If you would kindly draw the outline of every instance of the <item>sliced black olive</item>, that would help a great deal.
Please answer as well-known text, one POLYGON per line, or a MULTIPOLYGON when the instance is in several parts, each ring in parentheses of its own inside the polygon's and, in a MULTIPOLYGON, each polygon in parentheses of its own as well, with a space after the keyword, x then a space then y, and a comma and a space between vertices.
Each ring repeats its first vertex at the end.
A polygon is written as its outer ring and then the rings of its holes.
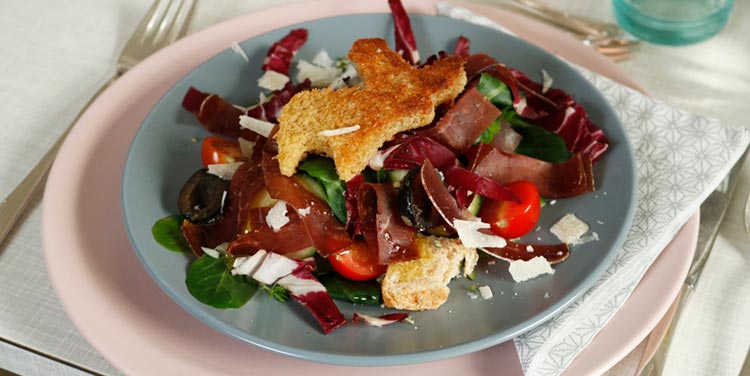
POLYGON ((399 205, 402 215, 408 220, 410 225, 420 228, 420 230, 426 230, 438 224, 440 219, 438 213, 435 212, 433 205, 423 187, 420 175, 420 168, 418 167, 409 171, 402 181, 399 193, 399 205))
POLYGON ((201 169, 192 175, 183 186, 180 192, 178 200, 178 206, 181 213, 191 222, 199 222, 210 221, 216 219, 220 213, 222 208, 224 195, 229 189, 229 181, 222 179, 215 175, 208 173, 207 169, 201 169))

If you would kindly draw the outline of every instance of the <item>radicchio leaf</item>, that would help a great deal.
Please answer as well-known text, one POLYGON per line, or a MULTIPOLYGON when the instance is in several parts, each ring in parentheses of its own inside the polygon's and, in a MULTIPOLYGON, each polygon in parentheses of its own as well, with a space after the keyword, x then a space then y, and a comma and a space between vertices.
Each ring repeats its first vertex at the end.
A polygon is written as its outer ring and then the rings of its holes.
POLYGON ((395 39, 396 51, 401 55, 409 62, 413 65, 418 65, 419 59, 419 55, 416 44, 414 35, 411 26, 409 17, 400 0, 388 0, 389 6, 392 12, 395 28, 395 39))
POLYGON ((460 36, 457 42, 454 50, 454 54, 461 57, 468 58, 470 54, 470 46, 469 39, 463 36, 460 36))
POLYGON ((288 76, 293 56, 307 41, 308 33, 307 29, 294 29, 286 36, 272 45, 268 51, 262 67, 263 72, 271 70, 288 76))

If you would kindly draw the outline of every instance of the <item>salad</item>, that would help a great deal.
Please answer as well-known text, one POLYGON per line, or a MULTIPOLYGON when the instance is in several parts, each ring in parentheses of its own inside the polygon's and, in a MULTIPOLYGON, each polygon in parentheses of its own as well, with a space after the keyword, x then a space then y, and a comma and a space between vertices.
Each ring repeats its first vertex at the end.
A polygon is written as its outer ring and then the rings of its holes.
MULTIPOLYGON (((333 299, 405 310, 437 308, 444 300, 428 305, 404 305, 391 298, 395 289, 420 289, 411 274, 422 273, 431 254, 461 254, 449 262, 463 266, 463 275, 471 276, 478 252, 510 261, 511 272, 526 269, 518 281, 554 271, 550 266, 568 258, 570 238, 555 244, 524 244, 517 239, 534 230, 546 201, 586 194, 595 190, 592 166, 608 148, 607 138, 572 97, 552 84, 547 75, 541 84, 485 54, 470 52, 470 40, 460 35, 452 53, 441 51, 421 62, 408 17, 398 0, 389 0, 396 28, 394 51, 379 39, 356 40, 348 56, 334 59, 323 51, 310 61, 299 60, 297 77, 289 77, 296 53, 308 39, 307 29, 295 29, 269 48, 258 84, 263 93, 258 103, 246 109, 219 96, 190 87, 182 104, 211 135, 202 140, 202 166, 185 182, 178 198, 179 214, 155 222, 153 236, 168 249, 195 254, 186 276, 187 289, 199 301, 217 308, 240 308, 261 290, 279 301, 294 300, 309 310, 326 334, 347 323, 333 299), (369 114, 350 110, 370 106, 369 114)), ((352 319, 378 326, 408 319, 406 312, 373 317, 357 314, 352 319)), ((448 272, 448 280, 459 273, 457 265, 448 272)))

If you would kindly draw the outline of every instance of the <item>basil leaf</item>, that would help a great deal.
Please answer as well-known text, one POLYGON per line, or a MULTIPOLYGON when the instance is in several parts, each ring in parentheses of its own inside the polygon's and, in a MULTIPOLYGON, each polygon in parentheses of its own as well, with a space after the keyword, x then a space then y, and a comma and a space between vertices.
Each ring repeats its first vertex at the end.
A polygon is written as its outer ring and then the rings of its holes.
POLYGON ((321 183, 325 192, 325 198, 333 213, 340 222, 346 223, 347 217, 345 197, 344 194, 346 187, 345 183, 340 179, 335 169, 335 166, 332 160, 328 158, 314 158, 306 159, 297 169, 303 171, 316 180, 321 183))
POLYGON ((526 122, 516 113, 512 111, 506 111, 501 115, 501 119, 505 120, 511 125, 512 129, 522 136, 522 140, 516 148, 514 152, 534 158, 554 163, 564 162, 574 155, 568 150, 563 138, 556 134, 547 130, 543 127, 526 122))
POLYGON ((176 252, 192 252, 189 245, 181 230, 181 225, 183 218, 181 215, 173 215, 161 219, 154 223, 152 227, 152 234, 156 242, 158 243, 168 250, 176 252))
POLYGON ((317 278, 326 288, 330 296, 336 299, 348 301, 356 304, 373 305, 381 305, 381 293, 380 284, 374 281, 362 282, 357 282, 348 280, 335 273, 327 273, 329 274, 318 275, 317 278))
POLYGON ((503 110, 508 107, 512 107, 512 103, 511 92, 507 85, 500 80, 486 73, 482 73, 477 84, 477 90, 481 93, 492 103, 497 107, 503 110))
POLYGON ((185 282, 190 293, 199 301, 210 306, 223 309, 230 308, 238 308, 247 303, 257 290, 257 284, 240 275, 232 275, 224 258, 215 259, 209 256, 204 256, 191 263, 188 268, 185 282))

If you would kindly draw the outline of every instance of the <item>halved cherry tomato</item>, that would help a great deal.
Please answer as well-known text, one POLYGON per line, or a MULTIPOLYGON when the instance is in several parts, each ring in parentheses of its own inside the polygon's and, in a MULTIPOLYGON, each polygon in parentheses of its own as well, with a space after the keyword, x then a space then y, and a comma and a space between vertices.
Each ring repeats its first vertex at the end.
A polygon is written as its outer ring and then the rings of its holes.
POLYGON ((201 153, 202 163, 206 167, 210 164, 219 164, 243 161, 246 159, 242 153, 238 142, 236 141, 220 137, 212 136, 208 136, 203 140, 201 153))
POLYGON ((373 279, 385 273, 387 266, 378 264, 377 256, 370 249, 365 242, 361 241, 351 242, 351 245, 336 253, 329 256, 328 259, 334 270, 344 277, 351 280, 358 281, 364 281, 373 279))
POLYGON ((487 198, 484 198, 479 214, 482 221, 490 224, 492 232, 500 236, 510 239, 519 237, 527 233, 533 229, 539 219, 540 213, 540 197, 534 184, 528 181, 517 181, 506 185, 521 201, 520 203, 509 201, 498 201, 487 198))

